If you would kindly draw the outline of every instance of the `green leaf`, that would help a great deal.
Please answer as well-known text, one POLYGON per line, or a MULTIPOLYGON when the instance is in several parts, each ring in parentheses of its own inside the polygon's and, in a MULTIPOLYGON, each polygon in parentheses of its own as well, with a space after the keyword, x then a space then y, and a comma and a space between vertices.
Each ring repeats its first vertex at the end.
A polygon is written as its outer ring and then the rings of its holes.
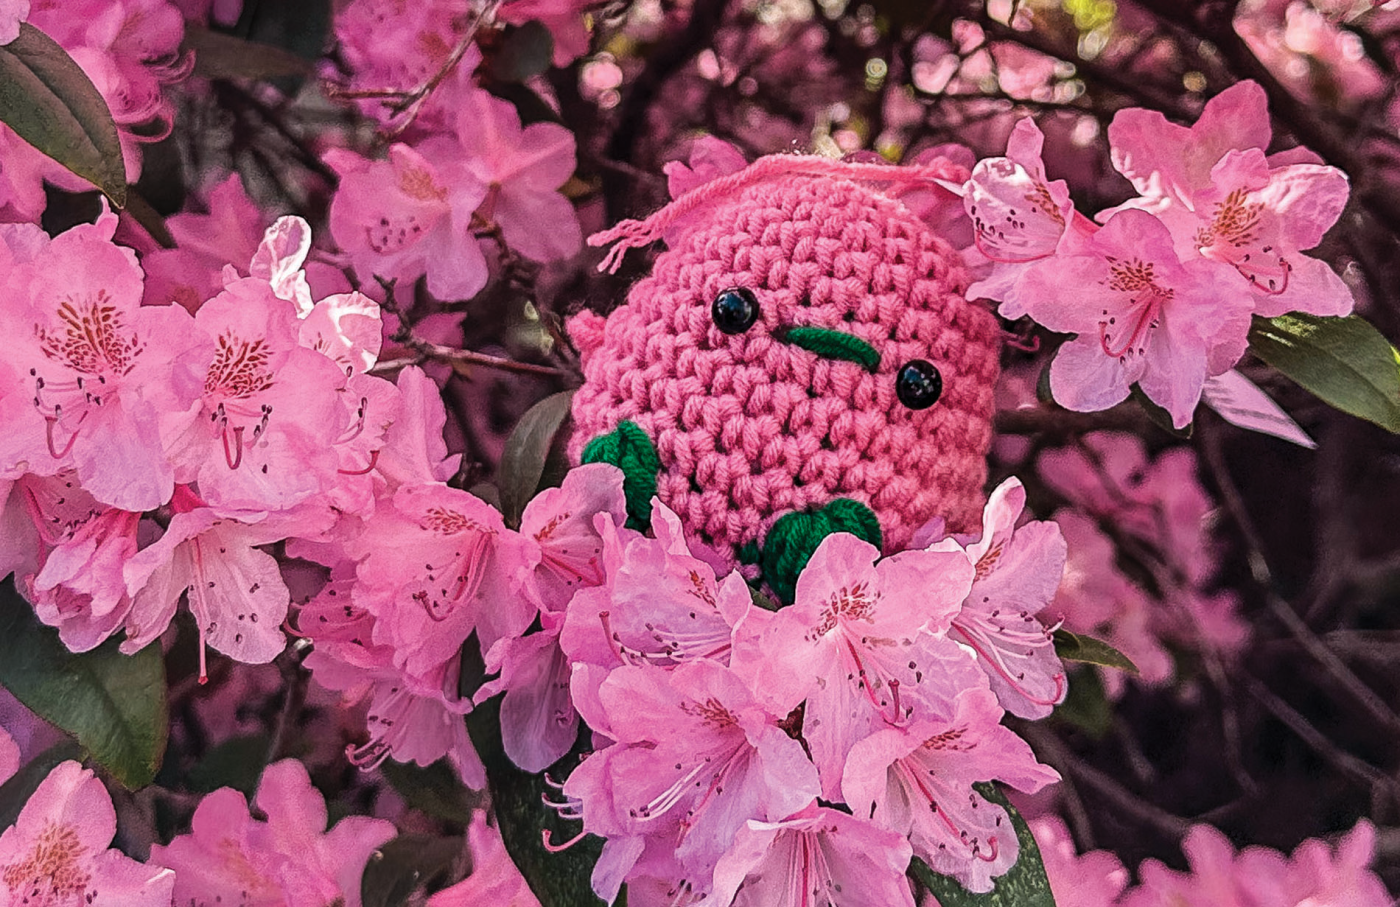
POLYGON ((1008 872, 994 880, 992 891, 980 894, 971 893, 953 878, 935 873, 916 857, 911 863, 910 872, 918 883, 934 895, 942 907, 1056 907, 1038 847, 1025 821, 996 786, 989 783, 979 783, 974 786, 986 799, 1004 808, 1009 816, 1019 844, 1019 854, 1016 862, 1008 872))
MULTIPOLYGON (((557 799, 560 793, 545 782, 546 776, 562 782, 579 762, 582 750, 580 745, 540 775, 527 774, 516 767, 503 752, 499 716, 501 694, 486 701, 466 717, 469 734, 485 766, 494 811, 507 851, 543 907, 598 907, 604 903, 591 890, 591 874, 602 847, 602 839, 591 835, 559 853, 551 853, 542 845, 541 830, 547 831, 555 843, 567 841, 581 830, 578 821, 566 821, 542 802, 543 798, 557 799)), ((625 907, 625 890, 614 903, 614 907, 625 907)))
POLYGON ((71 740, 64 740, 36 756, 0 787, 0 832, 14 824, 23 808, 39 785, 58 764, 71 760, 80 760, 82 756, 81 748, 71 740))
POLYGON ((1372 325, 1357 316, 1323 317, 1297 313, 1269 319, 1255 318, 1249 336, 1250 348, 1259 358, 1335 408, 1375 423, 1393 433, 1400 433, 1400 354, 1372 325))
POLYGON ((463 838, 419 835, 401 835, 379 848, 366 865, 361 884, 362 907, 403 907, 419 888, 433 892, 453 882, 452 869, 463 848, 463 838))
POLYGON ((506 27, 501 43, 491 62, 491 73, 497 79, 508 82, 523 82, 546 71, 551 65, 554 46, 552 35, 546 26, 534 19, 518 27, 506 27))
POLYGON ((1170 412, 1152 400, 1143 392, 1138 384, 1133 384, 1130 390, 1130 399, 1141 407, 1152 422, 1168 433, 1178 438, 1187 439, 1191 437, 1193 432, 1193 424, 1189 423, 1181 429, 1176 428, 1173 418, 1170 412))
POLYGON ((262 733, 231 738, 211 748, 189 772, 186 783, 193 792, 208 793, 224 787, 229 787, 242 793, 251 800, 257 787, 271 744, 270 736, 262 733))
POLYGON ((425 768, 412 763, 402 763, 392 760, 385 761, 380 769, 385 778, 407 805, 436 818, 465 825, 469 823, 473 812, 473 799, 470 793, 461 783, 456 771, 445 758, 425 768))
POLYGON ((526 412, 507 439, 502 456, 500 468, 500 496, 505 520, 511 527, 517 527, 526 504, 537 492, 554 441, 569 414, 573 391, 564 391, 545 398, 537 403, 526 412))
POLYGON ((58 44, 41 31, 24 22, 17 40, 0 47, 0 121, 11 127, 21 138, 78 176, 95 184, 118 208, 125 204, 127 187, 124 164, 116 125, 105 101, 86 74, 58 44))
POLYGON ((1092 637, 1076 634, 1066 630, 1060 629, 1054 632, 1054 643, 1057 655, 1063 660, 1072 661, 1121 669, 1136 674, 1140 673, 1137 667, 1128 657, 1106 642, 1092 637))
POLYGON ((151 782, 162 761, 168 734, 165 670, 158 642, 131 656, 120 654, 116 637, 87 653, 73 654, 61 642, 55 629, 40 624, 28 603, 20 597, 10 579, 0 585, 0 684, 38 715, 75 736, 91 757, 128 788, 139 788, 151 782))
POLYGON ((248 41, 235 36, 187 24, 182 49, 194 52, 194 76, 212 79, 232 79, 266 80, 286 76, 308 77, 314 73, 314 62, 280 47, 248 41))
POLYGON ((1068 689, 1065 701, 1054 710, 1053 718, 1077 728, 1095 740, 1102 739, 1112 727, 1113 712, 1097 668, 1085 666, 1072 671, 1067 679, 1068 689))

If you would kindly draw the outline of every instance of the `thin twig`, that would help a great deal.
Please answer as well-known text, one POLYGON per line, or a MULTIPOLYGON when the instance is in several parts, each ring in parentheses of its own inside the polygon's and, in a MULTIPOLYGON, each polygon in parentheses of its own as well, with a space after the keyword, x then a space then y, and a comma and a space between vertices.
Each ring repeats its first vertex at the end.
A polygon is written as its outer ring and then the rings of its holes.
POLYGON ((1239 529, 1247 547, 1247 559, 1254 581, 1260 588, 1270 610, 1310 655, 1320 663, 1358 702, 1373 718, 1396 733, 1400 733, 1400 719, 1387 703, 1358 677, 1312 630, 1298 615, 1293 608, 1275 589, 1272 574, 1263 551, 1263 543, 1242 496, 1227 469, 1217 433, 1210 425, 1198 426, 1206 462, 1221 492, 1225 506, 1239 529))
POLYGON ((1336 746, 1300 713, 1265 686, 1262 681, 1250 676, 1244 676, 1244 684, 1248 690, 1271 714, 1288 727, 1315 751, 1341 772, 1369 785, 1390 790, 1392 796, 1400 797, 1400 788, 1395 780, 1368 763, 1336 746))
POLYGON ((1143 799, 1106 774, 1085 763, 1071 752, 1060 740, 1047 730, 1030 725, 1022 731, 1038 754, 1064 775, 1071 775, 1111 802, 1120 810, 1174 840, 1183 837, 1190 828, 1190 821, 1167 811, 1143 799))

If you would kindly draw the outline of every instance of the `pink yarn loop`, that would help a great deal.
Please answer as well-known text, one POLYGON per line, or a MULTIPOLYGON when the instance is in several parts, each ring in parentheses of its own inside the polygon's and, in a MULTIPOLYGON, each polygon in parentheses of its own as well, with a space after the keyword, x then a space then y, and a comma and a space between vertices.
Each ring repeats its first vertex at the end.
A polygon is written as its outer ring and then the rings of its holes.
POLYGON ((587 243, 593 247, 614 244, 597 267, 600 272, 615 273, 628 249, 639 248, 660 239, 669 226, 702 206, 761 182, 792 176, 821 177, 887 185, 933 184, 947 187, 947 168, 938 164, 905 166, 849 162, 811 155, 780 154, 761 157, 744 169, 709 181, 687 192, 646 218, 620 221, 615 227, 588 236, 587 243))

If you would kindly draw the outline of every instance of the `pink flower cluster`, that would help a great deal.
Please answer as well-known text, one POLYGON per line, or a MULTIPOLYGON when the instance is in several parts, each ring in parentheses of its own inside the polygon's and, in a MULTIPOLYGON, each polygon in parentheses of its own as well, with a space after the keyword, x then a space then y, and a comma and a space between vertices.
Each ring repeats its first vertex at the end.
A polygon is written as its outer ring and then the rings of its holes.
MULTIPOLYGON (((164 86, 185 78, 192 64, 192 56, 179 52, 185 29, 181 9, 166 0, 83 0, 79 1, 33 0, 21 3, 7 3, 0 10, 0 38, 12 41, 20 21, 26 21, 56 41, 76 61, 104 98, 117 124, 128 182, 136 182, 142 170, 140 145, 164 139, 172 129, 173 107, 163 93, 164 86)), ((0 125, 0 221, 37 222, 46 205, 44 181, 69 191, 85 191, 92 187, 20 139, 8 126, 0 125)))
MULTIPOLYGON (((558 191, 574 171, 575 141, 570 130, 550 121, 523 125, 515 106, 476 86, 472 74, 483 58, 473 43, 419 109, 399 113, 382 102, 382 92, 409 91, 431 81, 448 65, 457 42, 494 23, 476 21, 460 3, 430 2, 405 6, 380 0, 355 0, 337 14, 335 27, 349 75, 346 91, 352 98, 368 90, 377 97, 359 102, 366 113, 386 123, 415 115, 402 141, 390 145, 385 159, 370 159, 348 149, 330 149, 325 158, 341 179, 330 209, 330 230, 359 280, 372 286, 376 278, 406 286, 423 276, 432 295, 446 301, 472 298, 489 278, 488 255, 496 247, 540 263, 568 259, 582 248, 581 228, 571 203, 558 191)), ((556 63, 566 63, 587 48, 587 37, 577 0, 511 0, 500 7, 503 22, 543 21, 554 33, 556 63)))
POLYGON ((1339 216, 1350 192, 1346 176, 1301 147, 1266 157, 1271 132, 1263 88, 1244 81, 1214 97, 1191 128, 1170 124, 1161 113, 1137 108, 1120 111, 1108 129, 1114 167, 1131 181, 1139 196, 1097 215, 1101 227, 1075 210, 1064 181, 1049 181, 1041 155, 1043 136, 1030 119, 1016 124, 1004 157, 981 160, 964 188, 964 203, 974 225, 977 250, 991 262, 986 277, 969 288, 969 296, 996 298, 1005 318, 1029 317, 1050 330, 1077 335, 1059 349, 1049 373, 1054 399, 1068 408, 1083 411, 1103 410, 1125 400, 1134 384, 1170 414, 1177 428, 1189 424, 1207 378, 1227 372, 1244 354, 1251 316, 1271 317, 1295 311, 1331 316, 1350 313, 1353 303, 1350 290, 1324 261, 1301 254, 1317 245, 1339 216))
POLYGON ((620 471, 602 464, 573 470, 560 488, 541 493, 526 509, 520 532, 495 540, 501 568, 515 565, 509 582, 538 612, 516 617, 517 627, 538 619, 538 632, 500 636, 487 653, 487 668, 501 671, 477 699, 503 692, 502 729, 507 753, 526 770, 540 771, 564 754, 575 740, 580 715, 592 731, 594 751, 561 784, 557 809, 606 841, 593 876, 594 892, 610 902, 625 881, 632 903, 704 898, 719 905, 793 903, 825 891, 860 890, 875 904, 913 904, 905 872, 912 854, 978 892, 1016 863, 1017 843, 1003 810, 972 790, 974 782, 998 779, 1032 792, 1057 779, 1001 721, 1004 709, 1043 716, 1064 694, 1063 671, 1034 612, 1048 604, 1063 565, 1063 546, 1052 524, 1030 523, 1015 529, 1023 497, 1015 482, 994 495, 982 534, 974 539, 945 539, 936 524, 921 533, 926 547, 886 557, 853 536, 838 533, 824 540, 797 581, 795 604, 776 612, 759 607, 740 573, 721 575, 703 553, 689 550, 677 517, 655 501, 651 537, 626 528, 620 471), (819 803, 849 804, 854 816, 819 803))
POLYGON ((1388 907, 1394 902, 1379 879, 1368 867, 1375 854, 1376 834, 1372 824, 1363 819, 1333 847, 1318 838, 1302 842, 1290 856, 1265 847, 1248 847, 1238 853, 1222 833, 1209 825, 1194 826, 1182 845, 1191 867, 1189 872, 1171 870, 1155 860, 1146 860, 1139 868, 1140 885, 1126 889, 1129 875, 1115 855, 1101 850, 1079 855, 1063 822, 1052 816, 1029 822, 1040 848, 1056 903, 1064 907, 1171 907, 1188 904, 1204 907, 1388 907))
POLYGON ((327 808, 300 761, 286 760, 266 767, 254 803, 263 819, 253 819, 242 795, 226 787, 206 796, 195 811, 192 833, 176 837, 168 846, 153 845, 148 862, 141 863, 108 846, 117 830, 116 814, 108 792, 92 772, 71 761, 59 764, 30 796, 14 824, 0 835, 0 903, 34 905, 84 904, 93 907, 160 907, 164 905, 229 903, 296 905, 302 907, 334 903, 360 907, 361 876, 373 852, 396 834, 388 821, 355 816, 343 819, 327 832, 327 808))
MULTIPOLYGON (((1246 644, 1250 629, 1238 612, 1238 597, 1230 591, 1210 591, 1220 556, 1208 528, 1214 504, 1198 481, 1196 456, 1189 447, 1173 447, 1150 459, 1141 438, 1126 433, 1096 432, 1084 436, 1075 446, 1044 451, 1037 462, 1043 481, 1072 504, 1053 515, 1069 547, 1065 577, 1049 611, 1063 620, 1065 628, 1107 640, 1135 662, 1145 683, 1159 683, 1172 677, 1174 667, 1163 642, 1230 656, 1246 644), (1152 591, 1123 573, 1117 564, 1120 549, 1150 574, 1152 591), (1113 538, 1102 527, 1112 527, 1113 538)), ((1125 679, 1120 672, 1104 671, 1110 692, 1118 691, 1125 679)))
MULTIPOLYGON (((265 664, 283 651, 291 595, 268 544, 327 567, 331 579, 298 619, 304 633, 318 643, 312 663, 327 686, 372 701, 374 735, 365 752, 431 763, 449 752, 478 786, 482 780, 459 716, 471 707, 457 692, 456 655, 483 609, 456 605, 472 598, 477 587, 420 599, 405 584, 419 576, 374 545, 411 543, 455 573, 470 573, 473 516, 487 529, 501 520, 485 503, 445 486, 457 468, 440 435, 446 418, 438 388, 417 368, 403 369, 396 385, 367 373, 376 361, 384 333, 377 304, 353 291, 314 300, 302 269, 311 239, 304 221, 287 217, 270 228, 242 277, 231 268, 221 289, 190 312, 178 305, 142 305, 143 273, 132 252, 111 242, 116 217, 106 215, 51 239, 33 225, 0 226, 0 270, 15 299, 0 315, 12 352, 0 368, 0 413, 9 429, 0 444, 0 571, 16 573, 16 584, 71 649, 82 652, 121 632, 125 652, 142 648, 164 632, 182 601, 196 617, 202 653, 206 644, 240 661, 265 664), (376 581, 356 585, 357 569, 376 581), (415 631, 435 641, 431 652, 415 631)), ((484 611, 506 634, 523 630, 493 608, 484 611)))

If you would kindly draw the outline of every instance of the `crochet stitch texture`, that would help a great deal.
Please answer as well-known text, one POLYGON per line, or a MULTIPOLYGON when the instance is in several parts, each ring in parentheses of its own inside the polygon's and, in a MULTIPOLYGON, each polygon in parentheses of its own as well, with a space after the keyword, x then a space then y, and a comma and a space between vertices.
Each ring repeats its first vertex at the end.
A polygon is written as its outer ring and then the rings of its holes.
POLYGON ((689 535, 734 564, 739 547, 762 540, 776 519, 791 511, 815 511, 838 497, 868 505, 880 521, 887 553, 906 547, 914 530, 935 515, 945 517, 950 531, 974 530, 981 514, 1001 332, 991 312, 962 298, 969 279, 956 252, 897 201, 853 180, 795 173, 755 182, 714 200, 686 215, 685 230, 667 233, 671 246, 605 322, 587 312, 570 325, 582 353, 585 382, 572 401, 576 430, 568 452, 575 463, 586 443, 630 419, 654 442, 661 464, 656 494, 679 515, 689 535), (780 339, 783 331, 801 325, 851 333, 873 346, 881 357, 873 372, 850 360, 828 358, 780 339), (943 395, 932 408, 913 412, 897 400, 895 374, 915 358, 934 362, 943 377, 943 395), (751 289, 761 304, 759 320, 744 333, 726 335, 713 324, 710 307, 718 294, 736 286, 751 289))

